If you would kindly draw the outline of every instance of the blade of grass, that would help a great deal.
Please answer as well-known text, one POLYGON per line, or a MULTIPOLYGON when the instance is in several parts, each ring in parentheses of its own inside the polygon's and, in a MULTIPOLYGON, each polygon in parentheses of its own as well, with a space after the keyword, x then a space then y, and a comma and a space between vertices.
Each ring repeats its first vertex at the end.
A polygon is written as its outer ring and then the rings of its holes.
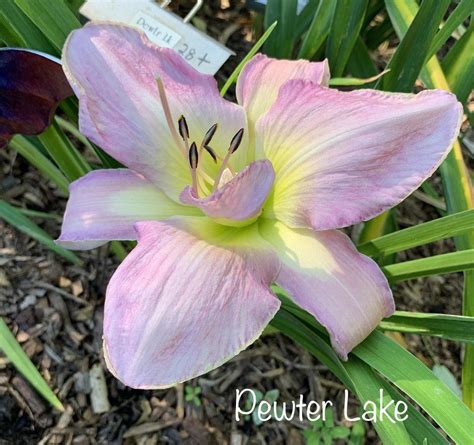
POLYGON ((281 34, 280 44, 277 56, 280 58, 292 58, 292 54, 294 46, 297 20, 297 0, 283 0, 281 3, 281 20, 279 21, 281 24, 281 34))
POLYGON ((394 33, 393 27, 389 18, 386 16, 380 24, 369 29, 370 30, 366 33, 365 40, 369 49, 374 50, 382 44, 390 39, 394 33))
POLYGON ((14 0, 16 4, 23 12, 43 33, 55 48, 60 52, 69 33, 74 29, 82 27, 80 22, 63 0, 57 0, 53 1, 47 0, 14 0))
POLYGON ((268 28, 259 40, 255 43, 251 49, 244 58, 238 65, 229 77, 222 88, 220 92, 221 96, 225 95, 232 84, 236 81, 238 76, 247 62, 254 56, 271 35, 278 23, 275 20, 268 28))
MULTIPOLYGON (((410 92, 423 66, 429 51, 432 40, 449 5, 449 0, 424 0, 420 8, 413 21, 410 25, 388 65, 391 71, 382 79, 378 82, 376 87, 388 91, 410 92)), ((391 3, 397 3, 396 0, 386 0, 387 6, 391 3)))
POLYGON ((382 269, 391 283, 425 276, 465 271, 465 270, 474 269, 474 249, 471 249, 438 255, 430 257, 407 261, 386 266, 382 269))
POLYGON ((294 44, 297 18, 296 12, 297 8, 297 0, 268 0, 265 10, 264 25, 266 30, 276 21, 279 23, 275 31, 265 43, 264 48, 264 52, 270 56, 280 58, 290 58, 294 44))
POLYGON ((101 163, 103 168, 126 168, 101 149, 87 139, 79 130, 76 125, 56 115, 55 119, 61 129, 77 138, 90 152, 97 156, 101 163))
MULTIPOLYGON (((281 0, 268 0, 266 4, 265 9, 263 24, 265 30, 268 30, 270 26, 279 20, 281 12, 281 0)), ((267 39, 263 48, 263 52, 270 56, 274 55, 277 50, 278 37, 274 35, 271 38, 267 39)), ((278 29, 277 29, 274 34, 278 34, 278 29)))
POLYGON ((89 149, 90 152, 95 154, 94 148, 90 142, 79 130, 76 125, 73 124, 65 119, 64 119, 59 116, 55 116, 55 119, 59 126, 61 128, 65 131, 70 133, 89 149))
POLYGON ((463 104, 467 102, 468 98, 474 87, 474 19, 468 29, 460 39, 456 42, 442 62, 442 67, 449 85, 463 104))
POLYGON ((329 82, 329 86, 358 86, 365 85, 374 81, 375 81, 387 73, 390 70, 386 70, 378 74, 368 78, 356 78, 352 77, 338 78, 331 78, 329 82))
POLYGON ((474 0, 461 0, 458 4, 456 8, 452 11, 444 24, 434 37, 431 44, 427 59, 429 59, 437 53, 453 33, 463 22, 470 15, 474 12, 474 0))
POLYGON ((19 211, 24 215, 28 217, 47 219, 55 220, 60 222, 62 219, 62 217, 56 214, 38 211, 22 208, 18 208, 19 211))
POLYGON ((296 20, 295 35, 295 41, 299 39, 308 29, 311 23, 314 16, 316 10, 321 0, 309 0, 302 10, 297 16, 296 20))
POLYGON ((342 363, 333 350, 324 340, 314 334, 311 329, 292 314, 284 309, 280 309, 270 323, 273 327, 279 330, 295 341, 303 345, 305 349, 312 354, 328 367, 338 379, 346 385, 349 389, 353 390, 352 382, 342 363))
POLYGON ((368 338, 353 350, 353 354, 378 371, 410 397, 434 419, 438 424, 457 444, 472 443, 472 426, 474 422, 474 415, 452 391, 449 387, 436 377, 423 363, 397 343, 378 331, 374 331, 368 338))
POLYGON ((336 2, 329 0, 320 0, 319 4, 315 12, 310 26, 304 38, 298 54, 298 58, 303 58, 311 60, 323 44, 329 32, 333 18, 336 2))
MULTIPOLYGON (((472 186, 464 162, 460 145, 457 141, 447 158, 440 168, 449 213, 457 212, 474 207, 474 200, 472 194, 472 186)), ((404 0, 386 4, 393 23, 399 37, 403 36, 416 13, 418 6, 414 0, 404 0)), ((436 57, 432 57, 427 63, 421 77, 429 88, 441 88, 449 91, 451 86, 453 92, 456 93, 465 80, 453 78, 450 86, 447 81, 443 71, 436 57)), ((468 344, 465 349, 462 377, 463 400, 474 411, 474 347, 468 344)), ((463 315, 474 316, 474 272, 470 271, 465 273, 463 304, 463 315)), ((469 233, 454 239, 458 249, 465 249, 474 248, 474 233, 469 233)))
POLYGON ((4 201, 0 199, 0 217, 19 230, 36 240, 45 245, 46 247, 75 264, 81 264, 81 260, 72 252, 63 248, 55 243, 53 239, 44 231, 23 214, 16 208, 4 201))
POLYGON ((358 246, 359 251, 369 256, 382 255, 386 255, 430 243, 436 241, 452 237, 474 230, 474 209, 456 213, 392 233, 383 236, 366 242, 358 246))
POLYGON ((433 186, 429 181, 425 181, 421 186, 421 190, 431 199, 430 205, 433 205, 441 216, 446 216, 447 214, 446 203, 444 199, 437 192, 433 186))
POLYGON ((367 8, 368 0, 360 0, 356 1, 348 0, 340 0, 336 2, 336 7, 328 37, 326 49, 326 55, 329 61, 332 76, 337 77, 341 77, 360 32, 364 20, 365 14, 367 8))
MULTIPOLYGON (((360 396, 362 404, 366 401, 366 390, 359 388, 364 379, 347 367, 347 362, 341 362, 331 347, 325 330, 320 325, 316 330, 312 324, 318 325, 314 318, 294 305, 285 295, 279 295, 282 301, 282 307, 272 322, 273 326, 277 327, 280 331, 303 347, 334 372, 345 386, 360 396), (309 323, 305 320, 304 315, 309 317, 309 323), (303 314, 303 318, 299 315, 303 314)), ((427 437, 431 445, 437 444, 444 445, 448 443, 437 431, 426 418, 421 415, 410 403, 389 384, 375 374, 368 365, 358 360, 363 373, 371 376, 372 383, 371 388, 370 400, 377 400, 378 396, 373 397, 381 388, 395 400, 403 401, 408 407, 408 419, 401 424, 409 433, 416 443, 421 443, 427 437)), ((390 435, 385 433, 385 429, 391 430, 389 425, 381 425, 378 429, 379 434, 385 438, 390 435)), ((351 354, 349 363, 358 359, 351 354)), ((402 442, 385 441, 385 443, 408 443, 402 442)))
POLYGON ((459 341, 469 343, 474 343, 474 317, 414 312, 397 311, 394 315, 382 321, 379 325, 381 329, 385 330, 433 336, 455 341, 459 341))
MULTIPOLYGON (((363 362, 355 357, 353 357, 343 365, 354 383, 356 393, 362 404, 367 401, 376 401, 380 399, 382 390, 382 395, 383 404, 387 406, 391 404, 387 411, 390 416, 395 417, 395 406, 392 402, 391 393, 383 392, 380 379, 370 367, 366 366, 363 362)), ((392 423, 389 419, 385 418, 380 421, 372 423, 383 443, 388 444, 411 444, 412 442, 403 422, 396 422, 392 423)))
MULTIPOLYGON (((381 321, 379 328, 385 330, 412 333, 422 335, 434 336, 450 340, 470 343, 474 341, 474 317, 439 314, 431 314, 416 312, 396 311, 394 315, 381 321)), ((295 304, 279 287, 273 285, 273 290, 282 302, 284 308, 303 321, 320 332, 327 332, 315 319, 314 317, 295 304)))
POLYGON ((369 242, 369 241, 380 237, 385 234, 389 233, 387 229, 389 225, 390 211, 387 211, 364 223, 363 228, 360 234, 358 242, 362 244, 369 242))
MULTIPOLYGON (((370 56, 369 52, 365 44, 360 36, 356 40, 355 44, 346 67, 346 71, 355 77, 359 77, 363 78, 375 76, 378 74, 378 70, 370 56)), ((374 85, 369 86, 373 87, 374 85)))
POLYGON ((404 402, 408 407, 407 415, 408 419, 404 422, 407 430, 413 440, 413 444, 434 445, 448 445, 449 443, 418 410, 392 385, 387 383, 383 378, 380 378, 380 387, 384 389, 385 392, 389 393, 394 400, 404 402))
POLYGON ((54 50, 52 46, 42 33, 24 13, 15 5, 13 1, 0 1, 0 35, 7 45, 13 47, 18 47, 29 48, 57 55, 58 53, 54 50))
POLYGON ((38 138, 64 174, 70 181, 77 179, 91 170, 90 166, 87 163, 82 156, 65 135, 57 123, 53 121, 52 125, 44 132, 38 136, 38 138))
POLYGON ((40 171, 43 175, 54 183, 62 191, 67 194, 68 192, 68 186, 69 182, 59 169, 30 142, 24 136, 17 135, 9 142, 9 146, 15 150, 23 157, 40 171))
POLYGON ((11 362, 28 381, 52 406, 61 411, 64 411, 64 407, 45 381, 41 375, 18 343, 6 324, 2 318, 0 318, 0 348, 11 362))

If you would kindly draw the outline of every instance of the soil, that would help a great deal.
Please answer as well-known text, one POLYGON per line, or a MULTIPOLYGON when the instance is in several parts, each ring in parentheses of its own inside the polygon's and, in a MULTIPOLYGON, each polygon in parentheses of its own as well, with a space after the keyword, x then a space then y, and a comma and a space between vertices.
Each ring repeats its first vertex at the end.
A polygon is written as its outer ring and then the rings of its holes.
MULTIPOLYGON (((105 287, 118 262, 106 247, 78 254, 85 264, 81 267, 72 265, 4 222, 0 222, 0 312, 27 354, 67 408, 63 413, 51 409, 8 362, 6 358, 0 356, 0 445, 13 444, 189 444, 304 444, 303 432, 308 425, 301 422, 267 422, 257 427, 251 419, 234 421, 235 389, 251 388, 264 392, 278 389, 281 401, 293 401, 302 393, 307 400, 333 400, 336 424, 348 424, 341 419, 343 387, 325 366, 281 334, 266 335, 225 365, 197 379, 167 390, 141 391, 125 387, 107 371, 101 349, 103 309, 105 287), (90 385, 90 372, 105 380, 107 391, 105 395, 90 385), (192 401, 183 400, 187 387, 201 388, 201 393, 192 401)), ((0 196, 13 205, 49 213, 53 219, 33 218, 41 227, 54 237, 58 235, 66 197, 12 150, 2 150, 0 154, 0 196)), ((198 26, 206 25, 207 32, 234 50, 236 54, 217 75, 219 81, 224 81, 252 45, 251 16, 241 2, 211 2, 199 14, 198 26)), ((405 282, 394 289, 398 309, 453 314, 461 314, 462 277, 459 273, 405 282)), ((428 365, 443 364, 460 380, 461 351, 458 344, 434 338, 409 335, 393 336, 428 365)), ((424 195, 411 196, 396 211, 399 226, 405 227, 439 217, 439 210, 424 202, 424 195)), ((402 253, 400 260, 424 257, 455 250, 452 241, 447 240, 402 253)), ((366 424, 366 443, 379 443, 372 428, 366 424)), ((350 409, 355 415, 359 404, 351 395, 350 409)), ((191 5, 182 1, 178 13, 185 14, 191 5)), ((430 182, 440 190, 439 178, 435 176, 430 182)))

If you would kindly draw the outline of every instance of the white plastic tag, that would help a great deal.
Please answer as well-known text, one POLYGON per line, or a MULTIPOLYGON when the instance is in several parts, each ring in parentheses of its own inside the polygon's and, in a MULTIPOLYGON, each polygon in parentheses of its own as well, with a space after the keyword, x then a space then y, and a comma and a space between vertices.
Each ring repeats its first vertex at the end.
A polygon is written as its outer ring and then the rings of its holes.
POLYGON ((230 56, 235 53, 189 24, 184 22, 181 18, 170 12, 165 10, 152 0, 87 0, 80 9, 80 13, 91 20, 104 20, 127 24, 143 30, 150 40, 160 47, 174 48, 189 64, 202 73, 214 75, 230 56))

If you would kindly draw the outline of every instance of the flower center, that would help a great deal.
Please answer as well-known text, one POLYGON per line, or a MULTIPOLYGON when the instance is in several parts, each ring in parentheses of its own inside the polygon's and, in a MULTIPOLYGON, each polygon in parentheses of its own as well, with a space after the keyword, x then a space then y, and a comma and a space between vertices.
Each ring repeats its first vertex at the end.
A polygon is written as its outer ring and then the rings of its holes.
POLYGON ((218 123, 213 124, 207 131, 204 136, 198 149, 195 141, 190 142, 189 128, 185 116, 181 115, 178 120, 176 128, 174 123, 163 83, 160 77, 156 78, 161 102, 168 126, 176 144, 186 159, 188 159, 192 182, 192 187, 195 197, 199 198, 199 189, 205 194, 209 191, 202 184, 203 181, 212 187, 212 194, 216 191, 222 183, 226 183, 232 179, 236 173, 231 164, 230 160, 233 153, 235 153, 241 144, 244 133, 243 127, 232 137, 226 155, 223 157, 219 156, 210 144, 218 128, 218 123), (199 168, 199 161, 204 151, 206 151, 215 163, 221 162, 216 178, 212 179, 204 170, 204 168, 199 168))

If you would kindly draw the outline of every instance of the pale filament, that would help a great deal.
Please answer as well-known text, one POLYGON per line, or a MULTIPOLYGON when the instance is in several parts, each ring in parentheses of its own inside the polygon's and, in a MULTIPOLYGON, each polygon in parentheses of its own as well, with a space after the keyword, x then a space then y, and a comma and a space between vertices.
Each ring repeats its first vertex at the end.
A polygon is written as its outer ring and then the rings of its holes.
MULTIPOLYGON (((193 160, 189 165, 192 182, 192 188, 196 196, 199 196, 198 189, 206 195, 209 191, 206 183, 212 186, 212 192, 216 192, 223 174, 227 168, 234 176, 236 173, 230 162, 230 158, 240 144, 240 140, 234 150, 231 146, 224 158, 212 150, 212 155, 221 162, 216 179, 214 181, 204 170, 204 168, 199 168, 199 159, 205 147, 206 143, 206 135, 203 139, 198 150, 194 141, 190 147, 187 125, 183 116, 179 119, 183 119, 186 129, 185 134, 182 130, 178 120, 179 133, 174 124, 169 104, 162 79, 159 75, 156 79, 156 81, 163 110, 169 129, 181 153, 187 158, 191 155, 191 150, 193 153, 193 160)), ((231 143, 231 145, 239 134, 244 132, 242 128, 236 135, 231 143)), ((210 142, 211 136, 207 141, 210 142)))

